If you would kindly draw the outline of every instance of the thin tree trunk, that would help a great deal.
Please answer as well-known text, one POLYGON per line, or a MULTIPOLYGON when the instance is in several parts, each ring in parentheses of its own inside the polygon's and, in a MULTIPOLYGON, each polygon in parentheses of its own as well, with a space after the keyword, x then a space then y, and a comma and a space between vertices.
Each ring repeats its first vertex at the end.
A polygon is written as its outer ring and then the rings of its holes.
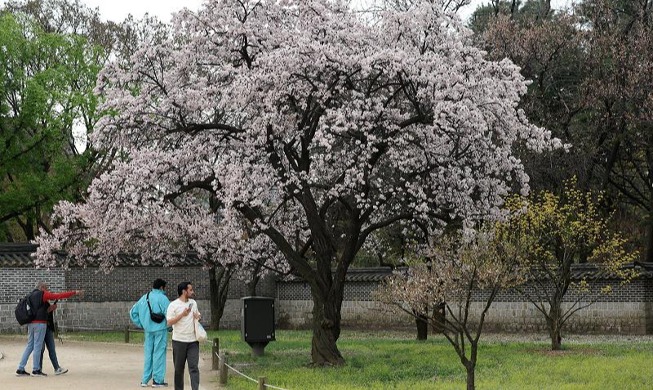
POLYGON ((247 292, 248 296, 257 296, 257 292, 258 278, 253 278, 247 285, 247 292))
POLYGON ((247 289, 249 297, 250 296, 256 296, 257 287, 259 282, 260 282, 261 276, 261 271, 262 267, 260 263, 256 263, 253 268, 249 281, 247 284, 247 289))
MULTIPOLYGON (((469 339, 470 354, 470 358, 464 363, 466 369, 467 375, 467 390, 475 390, 475 369, 477 361, 478 355, 478 339, 474 340, 469 339)), ((478 334, 479 336, 482 329, 482 319, 479 325, 478 334)), ((481 315, 484 316, 485 312, 481 315)), ((491 303, 492 298, 489 302, 491 303)), ((467 325, 464 326, 467 327, 467 325)))
POLYGON ((558 350, 562 350, 561 341, 561 332, 559 327, 555 325, 550 329, 550 336, 551 340, 552 350, 556 351, 558 350))
POLYGON ((472 362, 467 362, 469 363, 465 365, 467 374, 466 385, 467 390, 475 390, 475 364, 472 362))
POLYGON ((650 215, 648 219, 647 226, 647 244, 646 261, 649 262, 653 262, 653 215, 650 215))

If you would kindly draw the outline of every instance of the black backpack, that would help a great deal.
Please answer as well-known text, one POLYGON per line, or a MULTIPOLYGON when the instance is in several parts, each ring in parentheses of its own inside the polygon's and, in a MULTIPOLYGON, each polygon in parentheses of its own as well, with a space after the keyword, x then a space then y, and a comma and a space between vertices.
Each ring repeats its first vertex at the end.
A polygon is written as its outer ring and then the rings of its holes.
POLYGON ((37 308, 33 303, 32 296, 33 298, 34 293, 32 292, 19 300, 17 304, 15 309, 15 313, 16 319, 20 325, 23 325, 31 322, 35 319, 37 308))

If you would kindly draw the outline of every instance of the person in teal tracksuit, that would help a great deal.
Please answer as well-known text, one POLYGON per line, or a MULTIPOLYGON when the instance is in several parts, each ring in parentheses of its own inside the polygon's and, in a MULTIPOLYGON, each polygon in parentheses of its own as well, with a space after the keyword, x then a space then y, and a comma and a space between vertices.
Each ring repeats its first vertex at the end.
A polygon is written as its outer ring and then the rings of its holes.
POLYGON ((152 387, 166 387, 167 383, 165 382, 166 368, 167 332, 168 325, 165 318, 159 323, 152 320, 151 313, 156 313, 165 315, 170 302, 165 293, 166 282, 161 279, 156 279, 153 283, 153 287, 151 291, 141 297, 133 306, 130 311, 130 317, 132 322, 138 327, 144 329, 145 333, 144 344, 144 366, 141 387, 147 387, 150 379, 153 381, 152 387))

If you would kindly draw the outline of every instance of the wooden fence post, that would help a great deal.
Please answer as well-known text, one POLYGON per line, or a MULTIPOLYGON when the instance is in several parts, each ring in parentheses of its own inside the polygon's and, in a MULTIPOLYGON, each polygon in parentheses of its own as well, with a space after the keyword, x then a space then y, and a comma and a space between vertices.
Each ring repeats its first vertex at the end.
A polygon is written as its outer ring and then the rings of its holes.
POLYGON ((227 383, 228 374, 227 370, 228 370, 227 366, 226 357, 224 353, 220 353, 219 375, 219 384, 222 385, 226 385, 227 383))
POLYGON ((124 334, 125 343, 129 343, 129 337, 130 339, 129 330, 129 326, 125 327, 125 336, 124 334))
POLYGON ((218 370, 219 368, 220 361, 219 356, 219 338, 215 338, 213 339, 212 352, 212 370, 218 370))
POLYGON ((259 377, 258 384, 258 390, 265 390, 266 386, 265 387, 266 381, 266 377, 259 377))

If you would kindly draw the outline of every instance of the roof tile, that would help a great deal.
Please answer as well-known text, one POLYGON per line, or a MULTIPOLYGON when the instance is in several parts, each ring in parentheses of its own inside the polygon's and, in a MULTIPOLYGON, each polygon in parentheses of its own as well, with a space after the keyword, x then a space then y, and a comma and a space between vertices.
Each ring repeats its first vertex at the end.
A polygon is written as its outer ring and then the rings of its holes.
MULTIPOLYGON (((37 247, 36 245, 27 243, 0 243, 0 268, 30 268, 34 267, 34 259, 33 257, 37 247)), ((178 255, 178 260, 173 266, 203 266, 202 260, 198 257, 196 253, 190 252, 185 255, 178 255)), ((121 267, 140 266, 144 266, 138 256, 126 255, 119 255, 120 263, 117 265, 121 267)), ((165 266, 161 260, 154 260, 149 262, 146 266, 157 267, 165 266)), ((98 266, 97 262, 91 261, 87 266, 98 266)), ((60 256, 65 257, 65 253, 61 253, 60 256)), ((70 266, 75 267, 75 265, 70 266)))

